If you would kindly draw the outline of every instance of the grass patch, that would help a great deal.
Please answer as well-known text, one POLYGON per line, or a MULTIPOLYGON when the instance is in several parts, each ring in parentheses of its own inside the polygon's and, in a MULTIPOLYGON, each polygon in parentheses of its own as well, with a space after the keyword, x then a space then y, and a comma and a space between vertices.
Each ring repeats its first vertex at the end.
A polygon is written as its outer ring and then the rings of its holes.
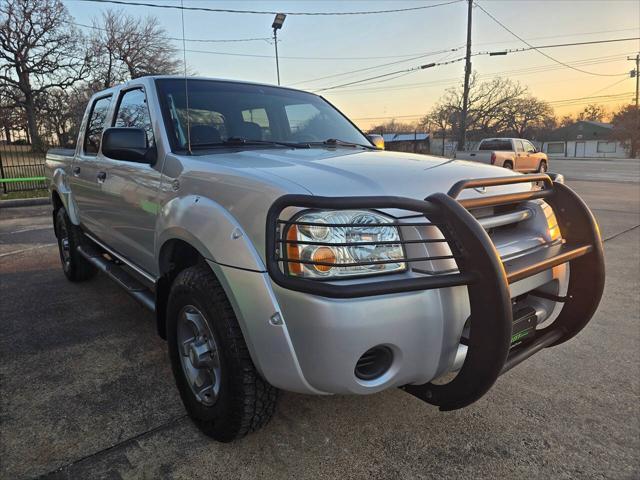
POLYGON ((48 197, 49 193, 47 189, 36 189, 38 190, 23 191, 11 192, 4 194, 0 194, 0 200, 5 200, 22 199, 33 198, 48 197))

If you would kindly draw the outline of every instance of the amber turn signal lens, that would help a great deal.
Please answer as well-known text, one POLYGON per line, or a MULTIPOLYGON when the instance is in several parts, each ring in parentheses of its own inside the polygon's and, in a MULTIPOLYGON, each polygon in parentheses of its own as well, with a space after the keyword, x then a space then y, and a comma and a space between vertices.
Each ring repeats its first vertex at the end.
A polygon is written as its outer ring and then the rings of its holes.
MULTIPOLYGON (((328 247, 320 247, 315 250, 311 256, 311 260, 314 262, 327 263, 336 263, 336 257, 332 249, 328 247)), ((334 267, 326 265, 314 265, 313 266, 317 271, 325 273, 329 271, 334 267)))
MULTIPOLYGON (((286 243, 287 260, 300 260, 299 249, 298 244, 286 243)), ((292 262, 287 263, 289 273, 296 275, 302 275, 302 263, 292 262)), ((296 225, 291 225, 287 232, 287 236, 286 237, 288 241, 298 241, 298 229, 296 225)))

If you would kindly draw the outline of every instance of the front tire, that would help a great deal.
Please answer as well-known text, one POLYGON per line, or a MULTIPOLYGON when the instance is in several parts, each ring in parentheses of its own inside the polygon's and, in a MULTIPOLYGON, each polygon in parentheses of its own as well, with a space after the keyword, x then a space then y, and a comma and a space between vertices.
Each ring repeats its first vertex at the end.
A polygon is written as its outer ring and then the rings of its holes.
POLYGON ((208 266, 203 263, 181 271, 174 281, 169 296, 167 310, 167 334, 169 354, 176 383, 185 408, 196 425, 207 435, 221 442, 230 442, 258 429, 267 424, 274 413, 277 399, 277 389, 262 379, 254 366, 233 310, 220 284, 208 266))
POLYGON ((545 160, 541 160, 541 161, 538 168, 538 173, 546 173, 548 170, 547 162, 545 160))
POLYGON ((85 281, 91 278, 96 274, 97 270, 77 251, 77 247, 81 245, 86 241, 82 232, 79 227, 72 224, 63 206, 56 211, 56 221, 55 230, 63 271, 68 280, 75 282, 85 281))

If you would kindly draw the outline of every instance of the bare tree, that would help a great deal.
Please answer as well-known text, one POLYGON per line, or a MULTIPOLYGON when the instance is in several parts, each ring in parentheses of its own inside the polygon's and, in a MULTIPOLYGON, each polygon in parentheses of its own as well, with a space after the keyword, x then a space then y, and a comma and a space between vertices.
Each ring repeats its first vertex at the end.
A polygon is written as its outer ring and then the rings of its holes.
POLYGON ((140 20, 121 11, 108 10, 103 13, 102 18, 93 20, 94 33, 90 42, 93 59, 92 66, 94 77, 104 89, 124 81, 146 75, 178 73, 181 63, 177 55, 177 51, 168 38, 166 32, 160 25, 157 17, 149 17, 140 20))
POLYGON ((531 138, 535 136, 534 132, 547 129, 555 124, 552 108, 545 102, 533 97, 524 97, 515 99, 504 106, 502 123, 503 131, 511 133, 518 137, 523 137, 531 138))
POLYGON ((607 109, 604 106, 595 104, 588 104, 578 115, 578 120, 582 120, 595 121, 602 122, 608 115, 607 109))
POLYGON ((417 129, 417 125, 413 123, 398 122, 394 119, 390 120, 390 121, 376 125, 375 125, 368 129, 368 132, 377 134, 386 133, 401 133, 412 132, 417 129))
MULTIPOLYGON (((509 79, 499 78, 485 82, 479 82, 474 72, 470 82, 469 98, 467 120, 467 129, 471 138, 510 132, 515 133, 525 132, 534 127, 548 122, 552 113, 549 105, 529 95, 526 87, 509 79)), ((459 129, 462 107, 462 87, 450 88, 432 109, 420 122, 436 124, 441 131, 457 135, 459 129)))
POLYGON ((629 104, 620 108, 618 112, 614 113, 612 119, 613 128, 612 137, 617 140, 624 142, 629 146, 631 157, 634 158, 640 153, 640 110, 637 106, 629 104))
POLYGON ((81 53, 81 34, 72 26, 70 17, 65 7, 60 0, 0 0, 0 79, 3 83, 3 90, 7 91, 15 107, 24 108, 28 131, 33 147, 37 149, 42 147, 36 119, 37 104, 40 97, 49 90, 69 87, 84 76, 87 64, 85 55, 81 53))
POLYGON ((571 125, 576 122, 576 120, 572 115, 568 114, 563 116, 557 120, 557 123, 558 127, 563 128, 571 125))
POLYGON ((8 85, 4 85, 0 90, 0 128, 5 139, 6 143, 11 143, 13 139, 13 132, 25 129, 26 122, 23 109, 15 108, 14 98, 16 97, 16 93, 12 91, 14 89, 8 85))

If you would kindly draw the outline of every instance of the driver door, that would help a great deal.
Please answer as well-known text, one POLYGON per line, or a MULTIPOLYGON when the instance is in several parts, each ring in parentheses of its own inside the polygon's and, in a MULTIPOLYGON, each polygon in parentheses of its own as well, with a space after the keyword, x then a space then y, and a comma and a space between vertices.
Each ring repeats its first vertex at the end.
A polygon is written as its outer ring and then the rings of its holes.
MULTIPOLYGON (((153 165, 113 159, 103 156, 106 169, 106 177, 102 186, 104 195, 107 199, 105 216, 106 230, 103 237, 106 244, 126 259, 146 272, 152 274, 158 270, 155 261, 155 229, 158 210, 158 199, 161 177, 161 158, 153 165)), ((143 128, 147 134, 147 146, 152 147, 156 144, 145 90, 139 86, 120 91, 111 127, 143 128)))

